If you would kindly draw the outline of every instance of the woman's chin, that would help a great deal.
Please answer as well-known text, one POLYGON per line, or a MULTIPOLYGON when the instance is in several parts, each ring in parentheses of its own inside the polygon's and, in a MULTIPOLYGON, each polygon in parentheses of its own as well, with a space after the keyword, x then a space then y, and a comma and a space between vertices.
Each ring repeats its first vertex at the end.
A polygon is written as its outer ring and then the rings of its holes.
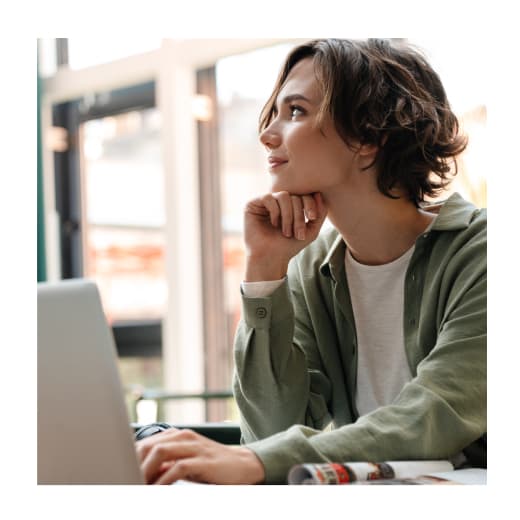
POLYGON ((291 194, 296 195, 304 195, 314 192, 306 189, 304 186, 295 186, 285 182, 278 180, 280 179, 273 178, 271 184, 271 193, 275 193, 285 191, 291 194))
POLYGON ((270 177, 271 183, 270 182, 271 192, 285 191, 286 189, 285 187, 287 183, 285 183, 281 180, 279 176, 272 173, 270 177))

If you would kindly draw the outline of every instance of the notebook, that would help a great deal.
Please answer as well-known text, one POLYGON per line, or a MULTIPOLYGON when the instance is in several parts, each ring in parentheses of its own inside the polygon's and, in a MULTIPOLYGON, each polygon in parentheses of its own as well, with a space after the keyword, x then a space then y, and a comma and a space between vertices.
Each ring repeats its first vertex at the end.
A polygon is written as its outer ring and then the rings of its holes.
POLYGON ((37 484, 144 484, 136 455, 133 438, 116 361, 116 352, 113 337, 104 315, 98 291, 94 282, 84 279, 77 279, 50 283, 38 283, 37 353, 38 357, 37 410, 38 417, 37 446, 37 484))

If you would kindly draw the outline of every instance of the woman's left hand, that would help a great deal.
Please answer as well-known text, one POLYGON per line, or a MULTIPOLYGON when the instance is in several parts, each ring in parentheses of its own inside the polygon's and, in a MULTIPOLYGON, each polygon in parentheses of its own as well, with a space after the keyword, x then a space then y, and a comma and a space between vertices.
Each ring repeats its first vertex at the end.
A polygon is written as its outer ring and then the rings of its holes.
POLYGON ((187 480, 217 484, 255 484, 263 482, 265 478, 263 465, 253 451, 245 447, 223 445, 207 438, 189 429, 181 430, 173 428, 136 442, 136 449, 141 469, 148 484, 170 484, 178 480, 187 480))

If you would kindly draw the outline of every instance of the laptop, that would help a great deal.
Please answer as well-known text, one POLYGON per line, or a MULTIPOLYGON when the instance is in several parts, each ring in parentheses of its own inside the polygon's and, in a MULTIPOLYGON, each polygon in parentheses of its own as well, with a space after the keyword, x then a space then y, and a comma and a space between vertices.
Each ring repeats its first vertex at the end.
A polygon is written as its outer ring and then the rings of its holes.
POLYGON ((97 288, 94 282, 84 279, 77 279, 51 283, 38 283, 38 310, 37 333, 38 337, 37 432, 38 463, 37 476, 38 484, 144 484, 134 446, 134 441, 118 371, 114 339, 106 320, 97 288))

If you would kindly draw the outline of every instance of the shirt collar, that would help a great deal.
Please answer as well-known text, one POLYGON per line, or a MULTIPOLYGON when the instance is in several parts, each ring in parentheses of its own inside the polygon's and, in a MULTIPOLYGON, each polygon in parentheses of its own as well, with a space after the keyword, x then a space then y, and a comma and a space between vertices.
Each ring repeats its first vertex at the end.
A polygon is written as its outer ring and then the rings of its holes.
MULTIPOLYGON (((430 231, 446 231, 463 229, 468 227, 474 214, 477 209, 473 204, 467 201, 459 194, 455 192, 444 201, 432 203, 423 203, 420 209, 437 214, 436 218, 430 231)), ((338 275, 344 267, 344 263, 346 250, 346 245, 342 238, 338 233, 319 269, 322 275, 332 277, 336 282, 338 279, 338 275)))
POLYGON ((468 227, 477 209, 472 203, 467 201, 458 193, 453 193, 449 198, 444 201, 432 203, 426 203, 420 206, 423 210, 438 214, 432 226, 432 230, 445 231, 464 229, 468 227))
POLYGON ((322 275, 332 277, 334 281, 337 281, 339 272, 344 268, 344 262, 346 250, 346 245, 341 235, 336 231, 337 235, 335 239, 319 269, 322 275))

